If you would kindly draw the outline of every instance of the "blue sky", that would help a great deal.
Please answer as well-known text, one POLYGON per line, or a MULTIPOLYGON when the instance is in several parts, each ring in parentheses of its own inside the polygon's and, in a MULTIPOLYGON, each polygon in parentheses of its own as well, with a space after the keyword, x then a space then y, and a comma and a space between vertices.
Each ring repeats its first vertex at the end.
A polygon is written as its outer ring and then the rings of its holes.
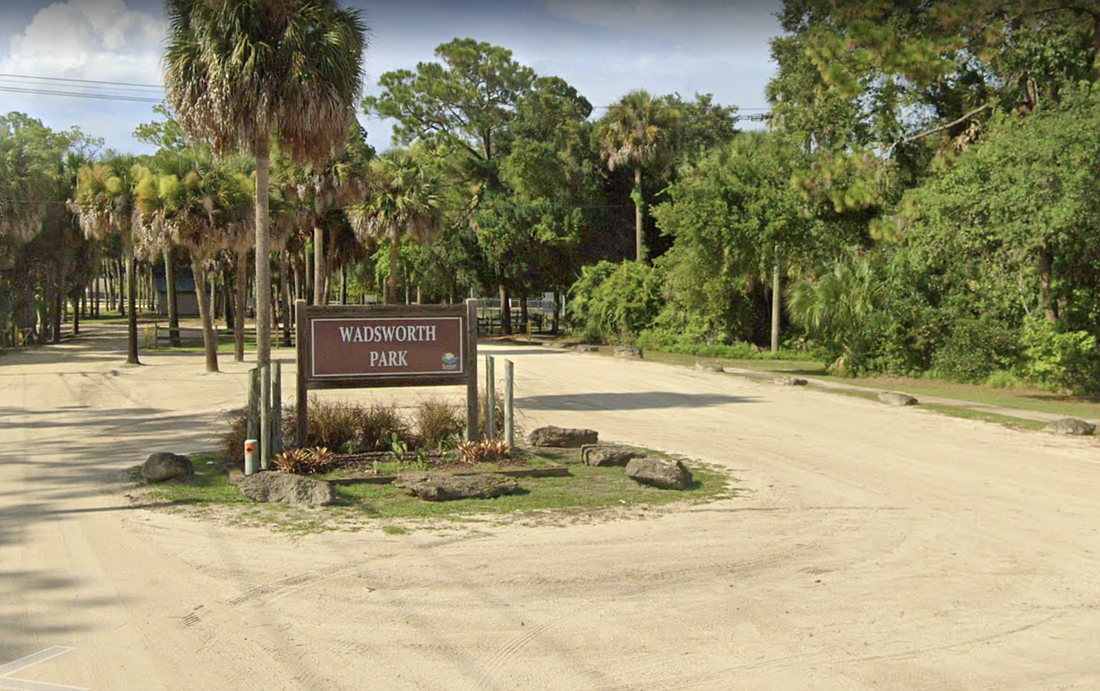
MULTIPOLYGON (((367 92, 372 92, 381 73, 433 59, 433 48, 456 37, 470 37, 512 49, 515 58, 541 74, 563 77, 597 106, 606 106, 631 89, 644 88, 658 94, 677 92, 687 98, 698 92, 712 92, 718 102, 748 109, 765 107, 763 88, 775 69, 769 58, 769 39, 780 32, 774 15, 780 0, 480 0, 473 2, 434 0, 344 0, 344 4, 362 9, 373 32, 366 58, 367 92)), ((162 8, 160 0, 9 0, 0 5, 0 74, 152 84, 160 84, 160 52, 163 35, 162 8)), ((59 129, 74 125, 105 139, 108 147, 141 153, 149 149, 131 137, 134 126, 154 119, 149 103, 9 92, 5 88, 97 93, 141 99, 160 98, 157 89, 83 86, 0 76, 0 109, 23 111, 59 129)), ((390 145, 390 124, 360 115, 372 145, 381 150, 390 145)))

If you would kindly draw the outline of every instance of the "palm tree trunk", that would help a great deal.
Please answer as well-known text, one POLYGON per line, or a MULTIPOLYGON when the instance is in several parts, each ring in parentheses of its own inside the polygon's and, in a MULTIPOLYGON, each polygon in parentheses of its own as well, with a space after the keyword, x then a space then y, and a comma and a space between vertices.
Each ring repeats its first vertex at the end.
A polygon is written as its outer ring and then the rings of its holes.
POLYGON ((314 253, 313 257, 314 271, 314 305, 322 305, 326 304, 324 288, 324 232, 320 227, 315 225, 313 231, 313 237, 314 253))
POLYGON ((500 302, 500 311, 503 335, 512 335, 512 330, 511 309, 508 289, 504 284, 500 284, 499 288, 500 302))
POLYGON ((219 372, 216 334, 213 327, 212 310, 213 306, 206 288, 206 278, 205 270, 200 261, 192 258, 192 267, 196 289, 196 293, 202 326, 206 372, 219 372))
POLYGON ((269 191, 270 153, 267 132, 258 134, 256 148, 256 271, 256 321, 257 343, 257 365, 261 367, 269 366, 271 357, 271 335, 270 312, 271 289, 269 235, 269 191))
POLYGON ((771 321, 771 353, 777 353, 779 346, 780 316, 781 285, 780 270, 781 269, 778 251, 778 244, 775 247, 775 261, 773 275, 771 321))
POLYGON ((176 286, 176 269, 171 248, 165 248, 163 253, 164 257, 166 289, 167 306, 169 325, 169 340, 172 347, 181 347, 179 325, 178 304, 176 286))
POLYGON ((234 332, 235 346, 234 361, 239 362, 244 362, 245 338, 245 319, 248 285, 248 250, 237 250, 236 281, 234 332))
POLYGON ((290 324, 293 317, 291 313, 291 291, 288 271, 289 269, 288 253, 284 246, 280 253, 280 266, 281 292, 283 303, 282 345, 289 348, 291 345, 290 324))
POLYGON ((397 304, 399 253, 399 237, 396 227, 391 234, 390 259, 389 294, 387 297, 387 304, 397 304))
POLYGON ((126 272, 126 305, 128 320, 128 347, 127 364, 137 365, 141 364, 138 357, 137 323, 136 304, 137 280, 134 250, 131 242, 128 238, 124 240, 123 252, 125 256, 126 272))
POLYGON ((332 277, 334 272, 335 266, 336 229, 335 225, 330 224, 325 245, 326 249, 326 256, 323 262, 324 270, 323 293, 327 305, 332 285, 332 277))
POLYGON ((341 268, 341 305, 347 305, 348 289, 347 264, 345 263, 341 268))
POLYGON ((642 216, 642 189, 641 185, 642 177, 642 170, 640 165, 635 167, 634 174, 636 197, 635 201, 636 247, 636 261, 640 263, 644 260, 643 227, 642 216))

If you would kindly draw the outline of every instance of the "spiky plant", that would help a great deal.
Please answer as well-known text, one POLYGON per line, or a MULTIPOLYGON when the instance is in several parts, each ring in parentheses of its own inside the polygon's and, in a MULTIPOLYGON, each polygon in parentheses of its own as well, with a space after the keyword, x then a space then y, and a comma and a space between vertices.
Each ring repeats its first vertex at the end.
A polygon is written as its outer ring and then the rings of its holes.
POLYGON ((634 173, 634 186, 632 197, 635 205, 636 245, 636 260, 640 262, 644 260, 642 176, 643 167, 666 151, 676 113, 644 90, 636 90, 627 94, 609 109, 605 117, 598 123, 597 132, 601 145, 601 154, 611 171, 621 166, 632 166, 634 173))
POLYGON ((270 363, 270 290, 269 199, 270 147, 272 139, 297 162, 323 163, 341 150, 351 124, 363 76, 362 55, 367 45, 367 28, 358 11, 343 9, 333 0, 166 0, 166 15, 168 27, 164 60, 166 95, 184 130, 194 138, 209 140, 219 155, 243 148, 256 156, 255 204, 257 323, 257 362, 262 366, 270 363))
POLYGON ((365 203, 347 207, 347 214, 353 229, 361 242, 388 238, 390 245, 390 265, 389 286, 386 303, 395 302, 398 284, 398 267, 401 235, 406 232, 420 242, 427 242, 438 229, 441 198, 438 181, 426 171, 413 154, 405 150, 396 150, 370 162, 372 190, 365 203))

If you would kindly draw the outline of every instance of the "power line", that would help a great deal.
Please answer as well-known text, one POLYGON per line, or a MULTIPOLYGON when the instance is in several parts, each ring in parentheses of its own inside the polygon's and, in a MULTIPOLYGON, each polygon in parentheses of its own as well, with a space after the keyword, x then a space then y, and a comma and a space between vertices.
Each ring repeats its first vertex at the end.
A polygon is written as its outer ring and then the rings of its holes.
POLYGON ((83 98, 130 102, 159 104, 164 99, 116 94, 78 92, 16 87, 4 85, 0 85, 0 92, 22 93, 28 94, 83 98))
POLYGON ((0 77, 4 77, 20 79, 41 80, 63 82, 71 82, 81 84, 91 84, 115 86, 121 86, 163 90, 162 86, 158 85, 138 83, 93 80, 74 78, 63 78, 57 77, 28 75, 9 73, 0 73, 0 77))

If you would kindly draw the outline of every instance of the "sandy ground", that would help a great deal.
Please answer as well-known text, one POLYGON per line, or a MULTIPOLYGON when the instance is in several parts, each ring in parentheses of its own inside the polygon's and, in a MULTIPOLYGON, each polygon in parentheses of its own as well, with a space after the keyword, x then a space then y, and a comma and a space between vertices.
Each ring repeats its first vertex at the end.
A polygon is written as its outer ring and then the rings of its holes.
POLYGON ((1096 441, 1053 437, 855 399, 649 363, 514 346, 485 348, 516 361, 518 395, 527 423, 594 426, 603 437, 681 452, 731 468, 739 489, 737 498, 647 517, 561 526, 496 525, 387 535, 376 529, 295 536, 128 505, 116 478, 154 449, 195 450, 213 446, 220 412, 238 406, 245 393, 245 366, 223 361, 225 374, 204 375, 200 355, 144 355, 141 369, 120 365, 116 327, 98 327, 98 336, 0 359, 0 664, 58 644, 76 650, 13 676, 100 690, 558 689, 583 690, 777 689, 1100 689, 1100 448, 1096 441))

